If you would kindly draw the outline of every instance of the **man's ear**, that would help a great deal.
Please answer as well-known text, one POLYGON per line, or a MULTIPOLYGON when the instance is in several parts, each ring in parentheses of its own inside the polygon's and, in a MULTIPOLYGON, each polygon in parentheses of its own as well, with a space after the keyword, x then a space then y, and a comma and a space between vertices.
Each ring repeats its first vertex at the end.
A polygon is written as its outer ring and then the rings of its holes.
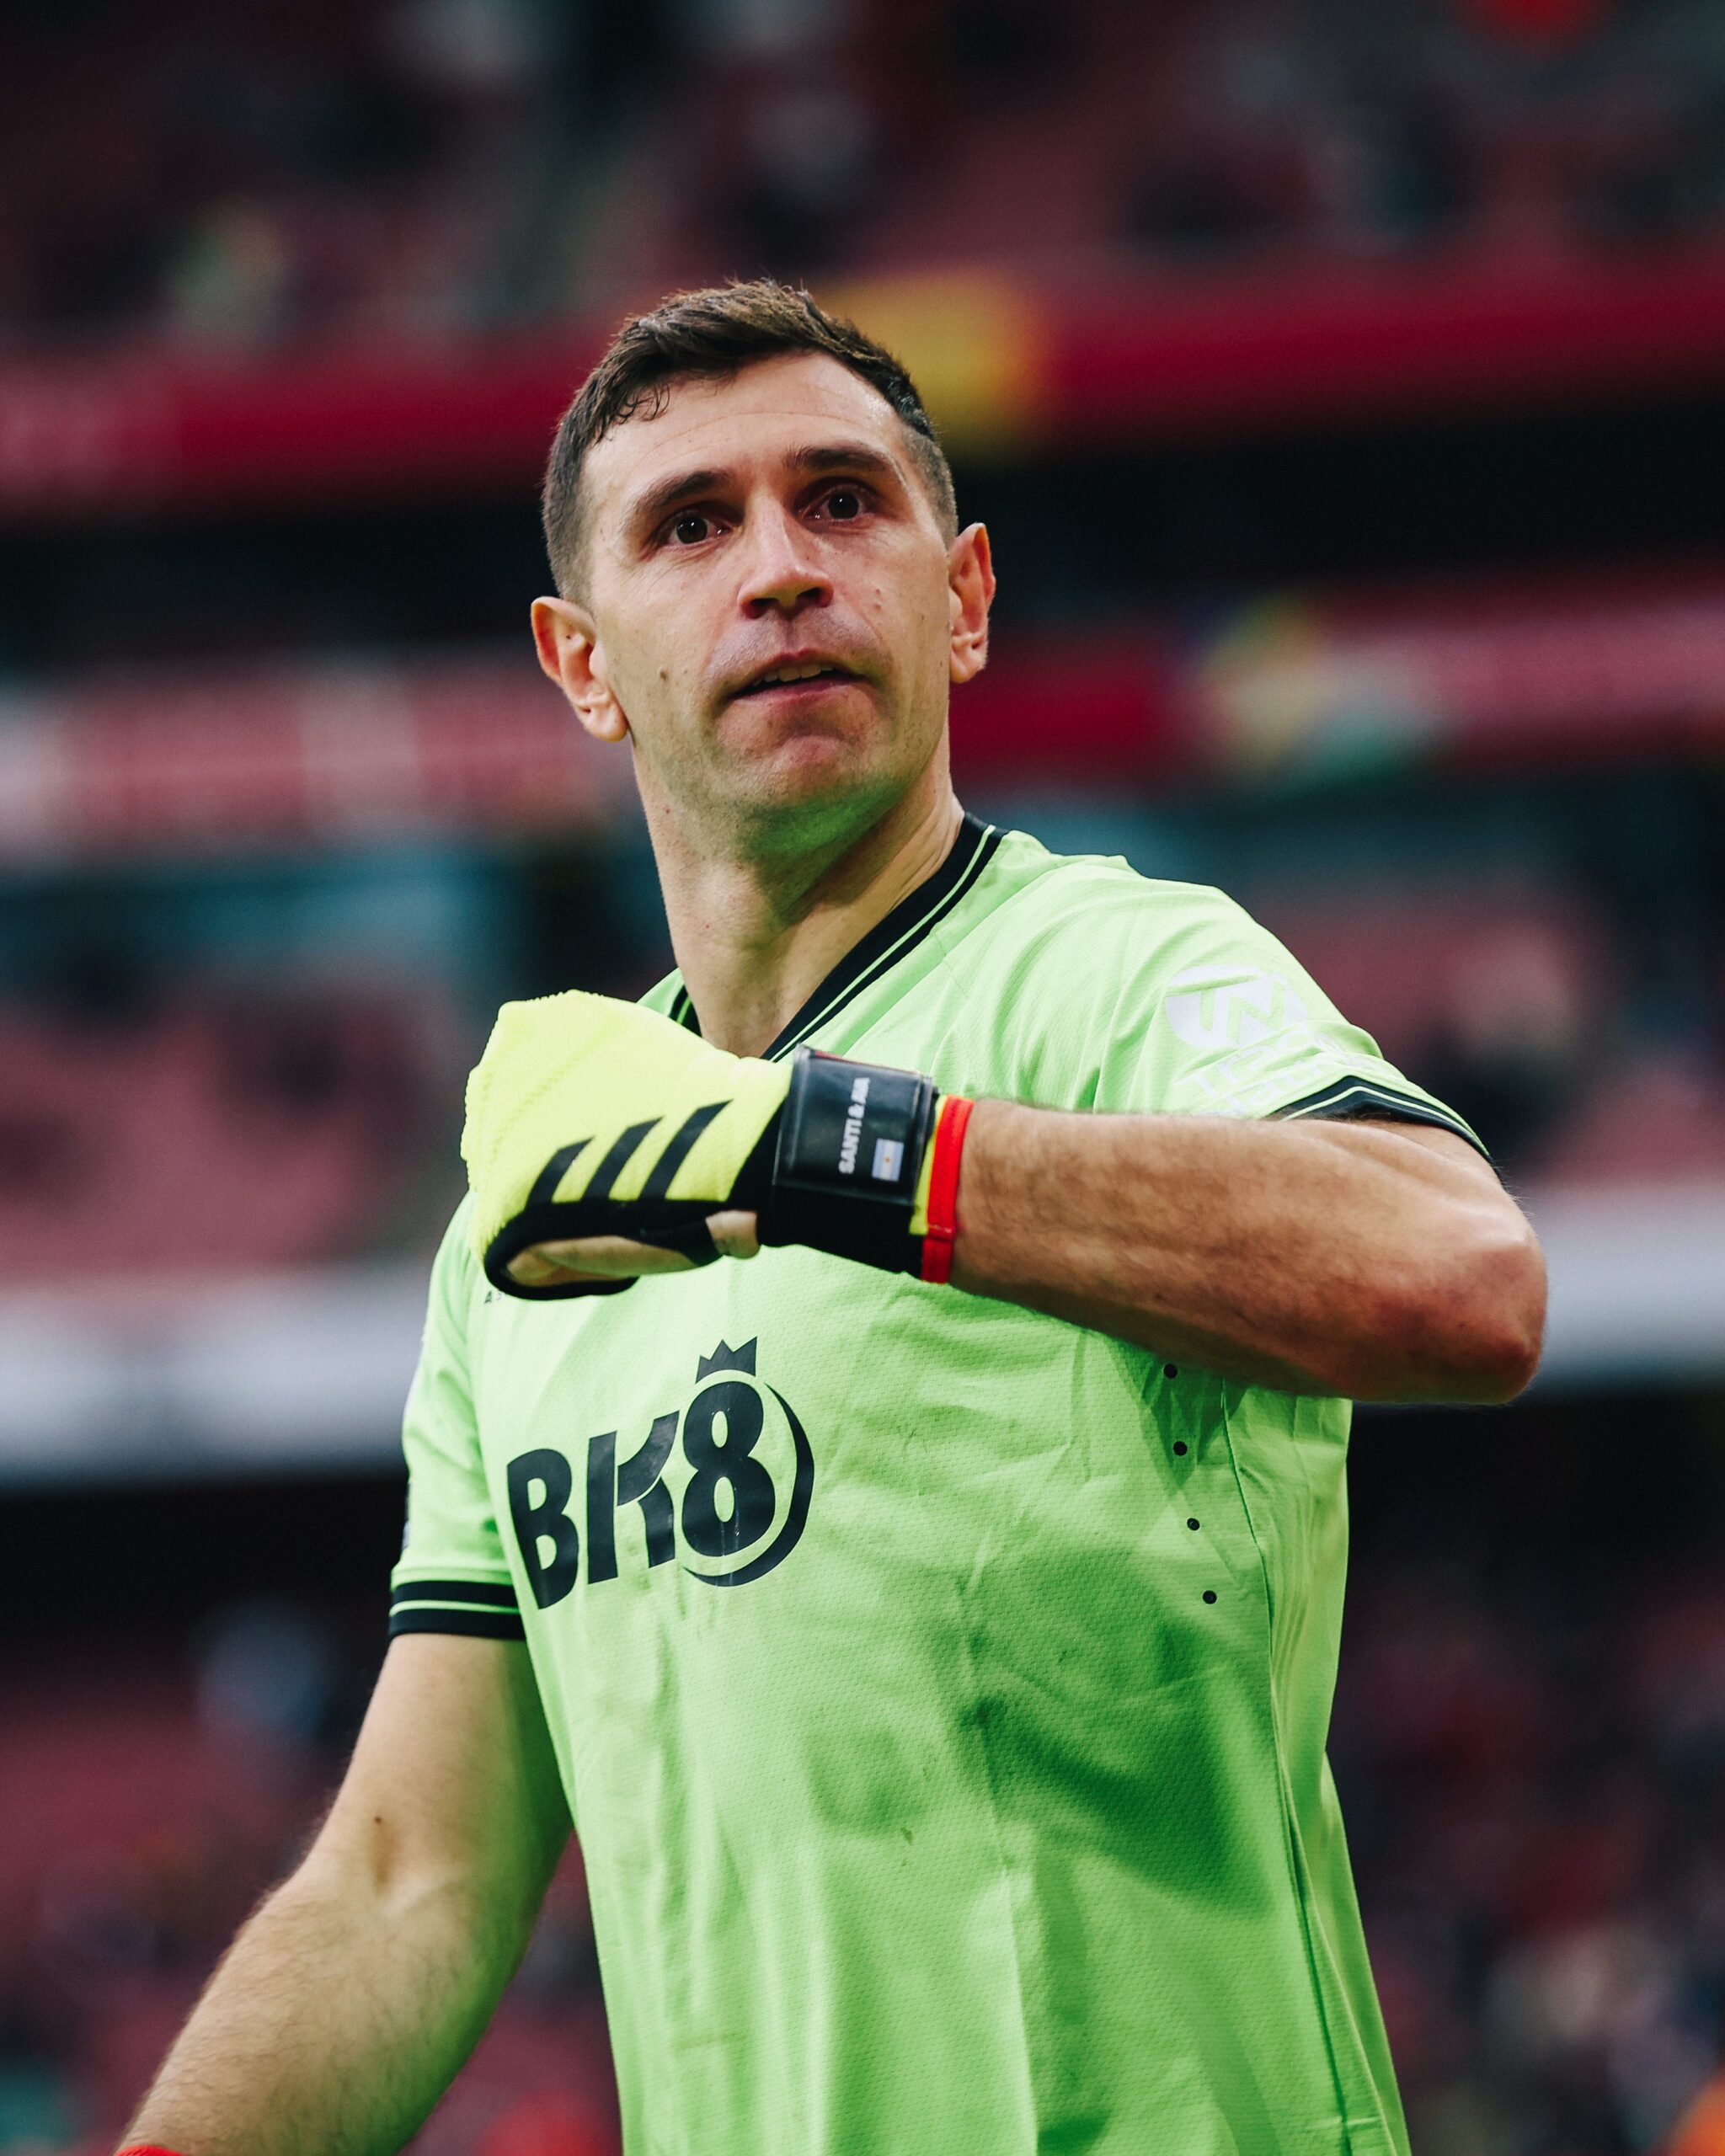
POLYGON ((595 739, 615 743, 628 738, 628 720, 612 689, 595 624, 587 611, 577 603, 557 597, 542 597, 532 602, 531 618, 535 643, 542 670, 562 689, 585 729, 595 739))
POLYGON ((974 678, 985 665, 988 654, 989 613, 996 587, 989 537, 984 525, 972 524, 958 536, 948 552, 951 637, 949 670, 951 681, 961 684, 974 678))

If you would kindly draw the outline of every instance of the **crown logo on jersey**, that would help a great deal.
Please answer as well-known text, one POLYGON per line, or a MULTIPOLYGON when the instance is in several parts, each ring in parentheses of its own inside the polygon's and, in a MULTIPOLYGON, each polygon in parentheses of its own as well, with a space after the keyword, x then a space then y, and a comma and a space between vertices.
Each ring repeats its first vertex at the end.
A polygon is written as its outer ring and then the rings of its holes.
POLYGON ((734 1350, 722 1338, 713 1355, 699 1357, 697 1366, 697 1384, 716 1372, 727 1369, 735 1369, 753 1376, 756 1372, 757 1340, 752 1339, 734 1350))

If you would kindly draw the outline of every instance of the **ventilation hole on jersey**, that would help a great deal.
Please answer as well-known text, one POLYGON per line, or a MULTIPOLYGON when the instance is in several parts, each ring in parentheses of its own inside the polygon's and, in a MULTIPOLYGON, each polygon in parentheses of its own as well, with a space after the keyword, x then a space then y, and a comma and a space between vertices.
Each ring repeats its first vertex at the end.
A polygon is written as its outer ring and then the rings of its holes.
POLYGON ((1175 1454, 1183 1456, 1188 1453, 1188 1446, 1184 1441, 1176 1441, 1173 1445, 1172 1449, 1175 1454))
POLYGON ((1202 1598, 1206 1604, 1213 1604, 1216 1603, 1217 1598, 1215 1592, 1212 1590, 1205 1590, 1202 1598))
POLYGON ((1188 1518, 1187 1524, 1188 1529, 1196 1530, 1199 1528, 1199 1521, 1194 1518, 1188 1518))
POLYGON ((1179 1374, 1178 1366, 1171 1362, 1164 1365, 1163 1374, 1166 1379, 1172 1380, 1177 1379, 1179 1374))

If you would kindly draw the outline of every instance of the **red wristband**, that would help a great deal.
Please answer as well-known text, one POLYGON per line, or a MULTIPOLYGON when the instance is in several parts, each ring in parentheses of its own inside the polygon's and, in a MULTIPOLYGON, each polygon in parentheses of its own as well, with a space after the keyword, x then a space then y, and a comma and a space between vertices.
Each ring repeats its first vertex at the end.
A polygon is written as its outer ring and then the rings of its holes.
POLYGON ((127 2145, 115 2153, 115 2156, 178 2156, 178 2153, 163 2148, 154 2144, 133 2143, 127 2145))
POLYGON ((951 1094, 943 1098, 932 1142, 933 1154, 927 1204, 927 1225, 923 1244, 920 1278, 926 1282, 943 1285, 950 1278, 959 1226, 957 1201, 961 1161, 967 1127, 975 1102, 966 1097, 951 1094))

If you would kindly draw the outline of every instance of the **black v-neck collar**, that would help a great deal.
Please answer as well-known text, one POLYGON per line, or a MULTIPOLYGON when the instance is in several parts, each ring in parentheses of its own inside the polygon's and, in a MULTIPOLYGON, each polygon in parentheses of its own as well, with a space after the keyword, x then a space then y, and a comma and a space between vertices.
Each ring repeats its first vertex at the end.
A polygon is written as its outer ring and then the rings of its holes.
MULTIPOLYGON (((966 813, 953 845, 941 866, 855 944, 825 977, 764 1052, 764 1059, 782 1059, 869 985, 921 942, 976 883, 1000 843, 1001 832, 966 813)), ((670 1014, 676 1022, 698 1033, 699 1026, 686 986, 680 984, 670 1014)))

